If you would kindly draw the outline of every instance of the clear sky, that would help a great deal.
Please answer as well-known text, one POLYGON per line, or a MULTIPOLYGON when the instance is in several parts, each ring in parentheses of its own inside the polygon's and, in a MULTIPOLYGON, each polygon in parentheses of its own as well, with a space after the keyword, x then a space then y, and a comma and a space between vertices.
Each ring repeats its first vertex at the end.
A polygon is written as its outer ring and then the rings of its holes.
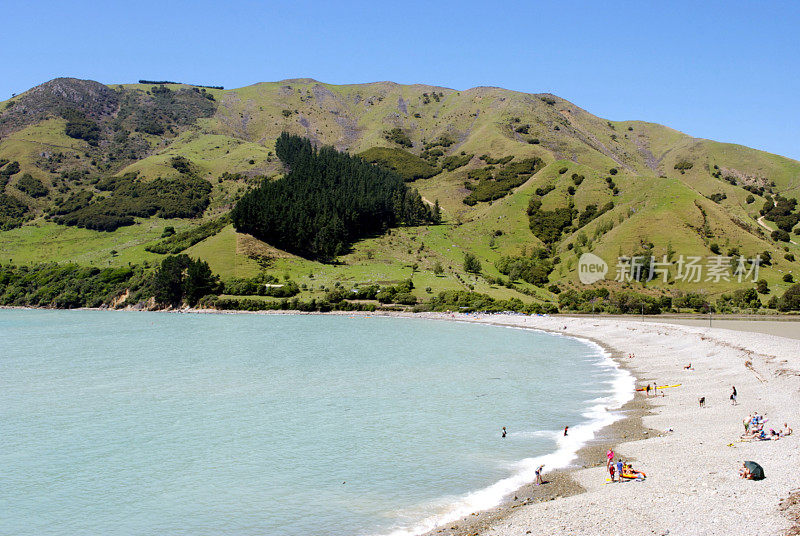
POLYGON ((233 1, 79 1, 5 2, 0 39, 0 101, 54 77, 67 76, 92 79, 105 83, 136 82, 139 78, 172 80, 234 88, 258 82, 306 76, 335 84, 390 80, 400 83, 424 83, 462 89, 486 84, 526 92, 552 92, 597 115, 612 120, 640 119, 664 124, 695 136, 738 143, 800 159, 800 2, 676 1, 535 1, 499 3, 473 0, 449 1, 356 2, 347 0, 264 2, 233 1))

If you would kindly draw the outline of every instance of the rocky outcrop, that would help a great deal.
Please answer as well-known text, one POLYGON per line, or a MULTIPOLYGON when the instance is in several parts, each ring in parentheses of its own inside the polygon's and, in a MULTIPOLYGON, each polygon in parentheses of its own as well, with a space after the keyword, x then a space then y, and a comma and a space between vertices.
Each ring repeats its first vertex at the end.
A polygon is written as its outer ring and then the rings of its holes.
POLYGON ((119 98, 117 92, 96 81, 71 78, 57 78, 33 88, 9 102, 0 114, 0 137, 45 119, 49 116, 60 116, 64 109, 76 110, 95 120, 100 120, 114 115, 119 107, 119 98))

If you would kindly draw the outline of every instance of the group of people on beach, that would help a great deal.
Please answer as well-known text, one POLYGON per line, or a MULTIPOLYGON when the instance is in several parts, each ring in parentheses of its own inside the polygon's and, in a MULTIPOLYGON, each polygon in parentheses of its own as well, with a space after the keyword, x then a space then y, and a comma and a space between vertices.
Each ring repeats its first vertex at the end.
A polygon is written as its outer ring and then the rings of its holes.
POLYGON ((777 431, 771 427, 767 432, 764 425, 770 420, 755 412, 748 416, 743 422, 745 433, 740 436, 742 440, 754 440, 758 441, 775 440, 791 435, 793 431, 788 425, 788 423, 784 423, 783 428, 777 431))
POLYGON ((646 474, 644 472, 635 470, 630 463, 626 463, 619 456, 614 460, 615 455, 612 449, 607 450, 607 469, 609 473, 611 482, 616 482, 620 483, 626 480, 642 480, 646 478, 646 474))

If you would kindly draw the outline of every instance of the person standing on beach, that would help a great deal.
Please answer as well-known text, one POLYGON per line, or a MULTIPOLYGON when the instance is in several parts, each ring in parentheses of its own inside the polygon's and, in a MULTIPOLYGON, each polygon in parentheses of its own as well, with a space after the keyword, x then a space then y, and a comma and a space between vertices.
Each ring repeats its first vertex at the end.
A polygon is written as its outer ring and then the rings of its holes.
POLYGON ((648 397, 650 396, 651 386, 649 382, 646 387, 646 393, 648 397))
POLYGON ((610 476, 611 483, 615 481, 615 468, 614 464, 610 463, 608 465, 608 469, 610 476))
POLYGON ((736 386, 732 386, 732 392, 730 396, 730 398, 732 405, 737 405, 737 391, 735 387, 736 386))
POLYGON ((536 470, 536 486, 540 485, 544 483, 542 476, 542 472, 544 465, 540 465, 536 470))
POLYGON ((621 459, 622 458, 618 458, 616 464, 616 470, 617 474, 618 482, 623 482, 623 463, 621 459))
POLYGON ((607 452, 607 467, 611 466, 613 461, 614 453, 612 449, 609 449, 607 452))

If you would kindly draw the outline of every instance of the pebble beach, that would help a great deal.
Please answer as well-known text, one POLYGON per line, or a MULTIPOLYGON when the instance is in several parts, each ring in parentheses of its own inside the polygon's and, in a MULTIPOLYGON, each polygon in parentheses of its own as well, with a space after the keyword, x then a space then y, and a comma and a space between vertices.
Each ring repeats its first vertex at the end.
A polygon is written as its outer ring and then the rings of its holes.
POLYGON ((787 336, 602 317, 532 317, 513 315, 428 315, 434 317, 545 330, 590 339, 610 349, 613 358, 637 377, 637 385, 679 385, 648 396, 641 391, 620 411, 622 419, 599 434, 596 440, 580 451, 571 470, 544 476, 549 483, 540 487, 525 486, 494 510, 474 513, 458 522, 437 528, 429 534, 472 535, 666 535, 795 534, 800 483, 798 433, 772 441, 745 441, 739 437, 744 433, 743 420, 756 411, 767 419, 766 429, 798 428, 800 393, 800 342, 797 338, 798 322, 775 323, 787 336), (648 476, 644 481, 608 482, 604 450, 609 447, 648 476), (762 464, 767 478, 761 481, 742 480, 738 471, 746 459, 762 464), (738 390, 738 404, 732 404, 730 398, 733 385, 738 390), (705 396, 705 408, 699 405, 700 398, 705 396))

